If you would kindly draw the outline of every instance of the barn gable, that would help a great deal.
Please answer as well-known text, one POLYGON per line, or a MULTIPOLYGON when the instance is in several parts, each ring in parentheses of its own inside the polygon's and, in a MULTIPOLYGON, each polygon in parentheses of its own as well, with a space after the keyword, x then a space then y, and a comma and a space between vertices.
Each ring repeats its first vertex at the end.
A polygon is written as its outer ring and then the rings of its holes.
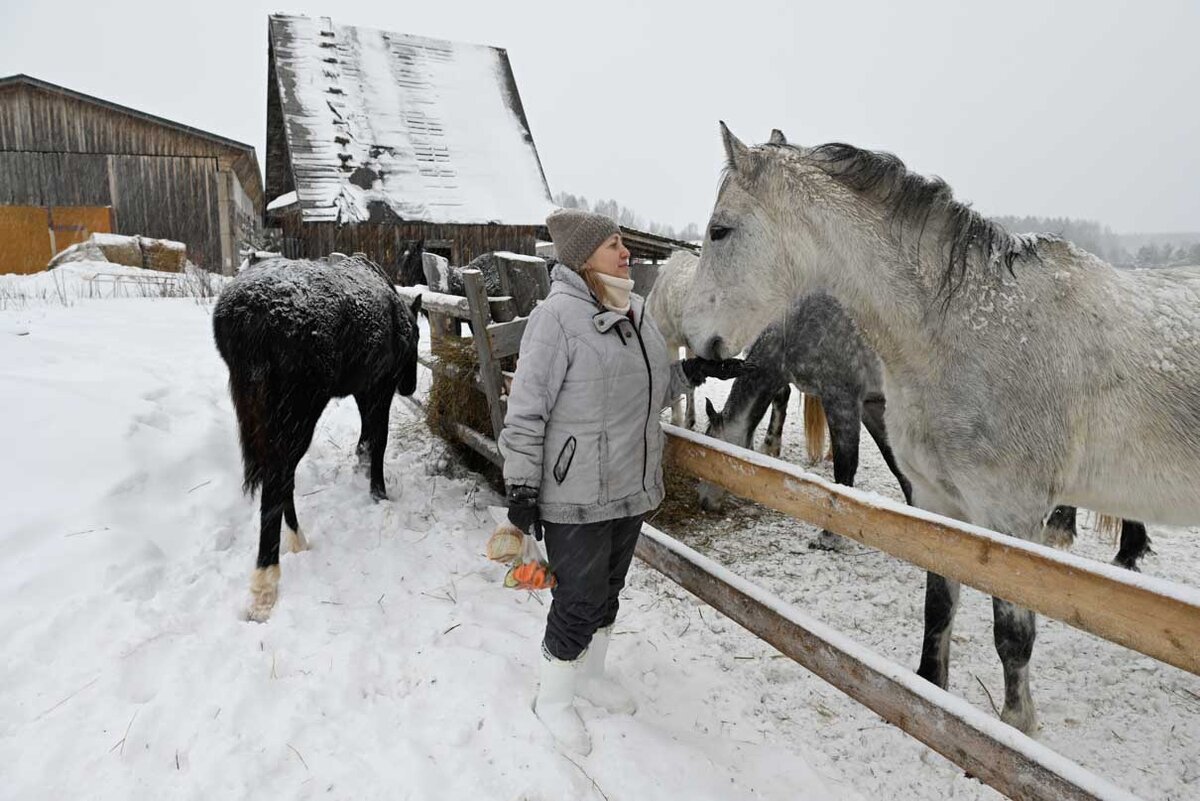
POLYGON ((365 223, 416 222, 432 224, 538 226, 553 206, 507 56, 502 49, 334 24, 331 20, 273 14, 269 26, 268 157, 267 196, 273 199, 295 190, 303 222, 365 223))
POLYGON ((243 249, 261 227, 263 185, 254 147, 21 74, 0 79, 0 233, 11 245, 0 253, 0 273, 42 270, 53 255, 94 233, 117 233, 175 240, 186 243, 191 260, 208 269, 232 273, 243 249))

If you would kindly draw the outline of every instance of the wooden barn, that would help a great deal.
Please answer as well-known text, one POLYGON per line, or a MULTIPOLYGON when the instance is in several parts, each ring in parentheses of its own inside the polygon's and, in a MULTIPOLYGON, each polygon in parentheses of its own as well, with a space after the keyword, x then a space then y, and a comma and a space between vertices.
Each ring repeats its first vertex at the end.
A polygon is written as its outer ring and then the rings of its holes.
POLYGON ((395 266, 408 241, 423 239, 427 249, 462 265, 484 252, 504 250, 532 256, 552 200, 505 50, 336 24, 329 19, 274 14, 269 21, 266 180, 267 224, 281 228, 283 252, 292 257, 320 257, 332 252, 363 252, 386 268, 395 266))
POLYGON ((260 229, 263 203, 262 182, 254 147, 23 75, 0 79, 0 273, 41 271, 53 255, 97 232, 138 235, 185 242, 190 261, 211 271, 231 274, 236 268, 242 243, 260 229))

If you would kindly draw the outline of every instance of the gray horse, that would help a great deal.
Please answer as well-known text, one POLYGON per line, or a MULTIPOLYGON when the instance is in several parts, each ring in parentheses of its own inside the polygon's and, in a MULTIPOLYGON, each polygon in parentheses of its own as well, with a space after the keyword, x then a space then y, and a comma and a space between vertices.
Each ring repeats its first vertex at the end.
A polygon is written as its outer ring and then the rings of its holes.
MULTIPOLYGON (((751 149, 723 129, 727 165, 686 307, 684 332, 698 357, 722 358, 738 352, 799 297, 817 289, 829 291, 846 309, 884 365, 889 437, 919 507, 1033 541, 1045 542, 1045 519, 1057 505, 1070 504, 1117 516, 1182 526, 1200 522, 1200 497, 1195 490, 1200 450, 1200 269, 1120 271, 1055 236, 1015 236, 956 200, 946 183, 910 173, 896 157, 835 143, 807 149, 776 141, 751 149)), ((1037 725, 1029 678, 1035 631, 1034 612, 994 597, 994 638, 1006 682, 1002 720, 1028 733, 1037 725)), ((951 632, 960 583, 929 572, 920 675, 944 688, 948 684, 951 632)))

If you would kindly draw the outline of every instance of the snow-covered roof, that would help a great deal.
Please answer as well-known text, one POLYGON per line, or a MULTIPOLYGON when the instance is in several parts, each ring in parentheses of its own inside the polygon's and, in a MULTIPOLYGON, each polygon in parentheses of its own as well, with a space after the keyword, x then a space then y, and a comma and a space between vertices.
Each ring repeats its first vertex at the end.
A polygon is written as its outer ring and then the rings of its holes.
POLYGON ((270 20, 270 42, 282 119, 296 189, 304 221, 364 222, 393 219, 427 223, 541 225, 553 206, 505 50, 338 24, 328 19, 274 14, 270 20))

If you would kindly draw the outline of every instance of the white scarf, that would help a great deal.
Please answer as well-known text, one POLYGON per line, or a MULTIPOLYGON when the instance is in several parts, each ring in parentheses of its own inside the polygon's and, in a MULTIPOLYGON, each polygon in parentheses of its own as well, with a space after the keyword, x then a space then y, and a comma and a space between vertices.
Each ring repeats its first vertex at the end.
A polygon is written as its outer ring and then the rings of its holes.
POLYGON ((594 274, 604 289, 604 293, 601 302, 608 310, 623 314, 628 312, 630 308, 630 294, 634 285, 633 280, 596 272, 594 274))

